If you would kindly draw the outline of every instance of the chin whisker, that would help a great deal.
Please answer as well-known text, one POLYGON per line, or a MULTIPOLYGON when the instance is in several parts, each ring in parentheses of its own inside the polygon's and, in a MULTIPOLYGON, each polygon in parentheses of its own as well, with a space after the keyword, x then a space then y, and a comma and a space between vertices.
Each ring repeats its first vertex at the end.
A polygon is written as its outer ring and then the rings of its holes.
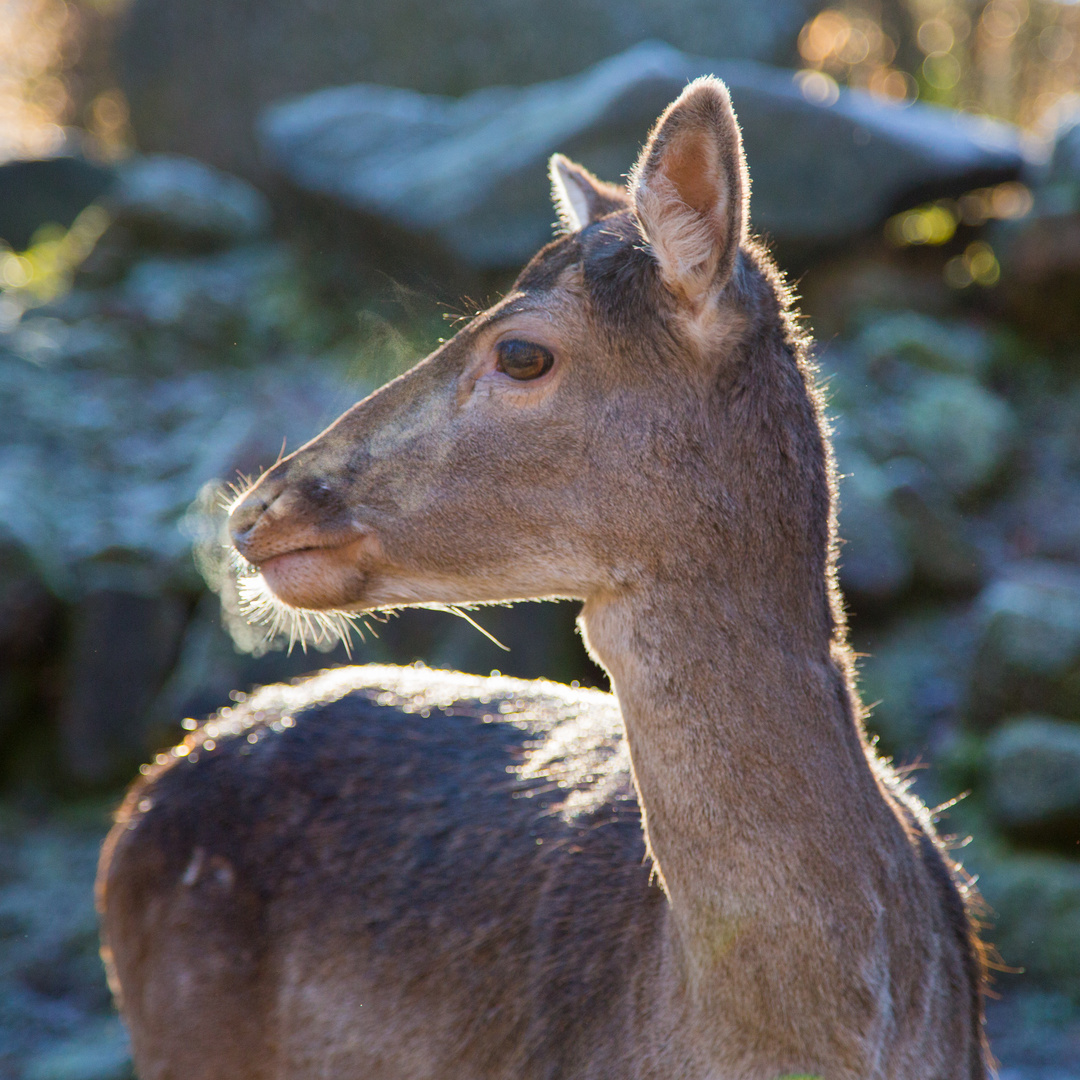
POLYGON ((353 655, 353 633, 365 641, 365 629, 377 637, 365 619, 366 613, 353 613, 345 611, 323 611, 295 608, 278 599, 269 589, 258 570, 232 549, 230 554, 239 614, 250 625, 259 629, 265 637, 264 645, 269 648, 284 647, 290 654, 297 645, 306 653, 310 644, 321 651, 329 651, 340 642, 350 660, 353 655))
POLYGON ((510 652, 510 648, 500 641, 492 634, 475 621, 462 607, 455 605, 431 605, 432 609, 445 611, 461 618, 503 651, 510 652))

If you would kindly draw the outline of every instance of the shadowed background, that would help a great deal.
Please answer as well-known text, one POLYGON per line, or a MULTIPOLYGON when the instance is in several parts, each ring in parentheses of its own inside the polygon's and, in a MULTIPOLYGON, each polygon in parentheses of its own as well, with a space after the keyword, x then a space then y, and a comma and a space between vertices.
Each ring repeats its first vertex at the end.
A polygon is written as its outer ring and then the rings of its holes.
MULTIPOLYGON (((767 5, 715 0, 418 3, 272 0, 0 0, 0 1079, 120 1080, 132 1073, 99 966, 90 884, 107 813, 138 766, 179 739, 183 718, 204 716, 253 686, 348 661, 344 648, 324 639, 291 649, 241 618, 221 533, 227 488, 293 449, 492 300, 552 230, 544 163, 558 149, 612 180, 626 173, 655 117, 691 77, 712 71, 726 80, 743 127, 753 185, 752 228, 765 235, 800 293, 832 404, 841 480, 841 569, 873 732, 933 806, 969 792, 939 820, 982 887, 1002 962, 989 1022, 1005 1080, 1063 1080, 1080 1072, 1080 4, 1036 0, 778 0, 767 5)), ((418 611, 372 621, 352 647, 356 660, 425 664, 606 686, 574 632, 575 603, 484 609, 472 615, 506 650, 451 613, 418 611)))

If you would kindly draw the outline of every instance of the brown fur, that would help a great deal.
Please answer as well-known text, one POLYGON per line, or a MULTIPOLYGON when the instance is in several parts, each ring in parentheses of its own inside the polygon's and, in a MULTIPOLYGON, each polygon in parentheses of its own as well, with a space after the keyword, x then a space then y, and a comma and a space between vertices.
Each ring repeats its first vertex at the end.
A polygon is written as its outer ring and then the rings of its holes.
MULTIPOLYGON (((174 1077, 537 1078, 760 1080, 807 1073, 838 1080, 980 1080, 987 1075, 981 1029, 981 962, 959 885, 924 810, 865 744, 834 568, 834 472, 813 371, 775 269, 745 236, 746 170, 726 91, 713 80, 699 80, 660 118, 626 195, 563 191, 577 230, 542 250, 505 298, 424 361, 263 476, 232 512, 235 543, 279 597, 298 606, 347 609, 572 595, 585 600, 581 624, 592 653, 610 670, 618 700, 557 687, 397 669, 347 669, 292 687, 271 687, 213 719, 132 789, 104 851, 99 886, 106 949, 143 1080, 174 1077), (513 336, 546 346, 556 363, 544 378, 519 383, 497 370, 498 340, 513 336)), ((554 164, 555 184, 591 185, 585 170, 554 164)))

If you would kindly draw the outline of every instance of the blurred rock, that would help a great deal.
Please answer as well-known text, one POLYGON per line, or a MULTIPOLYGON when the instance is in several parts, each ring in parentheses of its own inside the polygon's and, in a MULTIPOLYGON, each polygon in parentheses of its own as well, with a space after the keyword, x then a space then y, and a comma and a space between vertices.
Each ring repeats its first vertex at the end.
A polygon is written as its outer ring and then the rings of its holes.
POLYGON ((995 857, 972 858, 969 868, 979 873, 979 888, 993 913, 993 929, 988 935, 1006 964, 1022 969, 1027 980, 1048 989, 1058 990, 1076 998, 1080 993, 1080 968, 1075 961, 1080 952, 1080 861, 1047 855, 1001 856, 995 857))
POLYGON ((883 750, 906 764, 925 756, 933 739, 956 720, 963 700, 964 674, 970 655, 970 643, 963 617, 954 612, 946 613, 929 606, 876 627, 865 628, 857 621, 854 628, 854 645, 860 656, 860 686, 863 700, 872 707, 867 730, 880 737, 883 750))
POLYGON ((1080 384, 1065 388, 1043 389, 1037 396, 1035 404, 1022 419, 1025 437, 1022 454, 1018 455, 1016 474, 1007 498, 998 505, 995 512, 1017 553, 1080 563, 1080 384))
POLYGON ((994 1055, 999 1061, 998 1080, 1073 1080, 1080 1075, 1080 1005, 1059 990, 1046 990, 1033 983, 1015 985, 1021 981, 1005 976, 998 984, 1002 992, 986 1001, 986 1028, 994 1055))
POLYGON ((1016 427, 1015 419, 1007 403, 990 391, 969 380, 957 376, 928 374, 914 383, 901 406, 901 419, 904 441, 909 451, 924 462, 954 495, 962 497, 978 492, 994 479, 1009 455, 1016 427))
POLYGON ((1074 847, 1080 842, 1080 723, 1030 715, 1010 719, 994 732, 987 744, 988 792, 987 797, 989 812, 1000 826, 1024 839, 1039 841, 1056 840, 1074 847))
POLYGON ((326 0, 316 5, 267 0, 257 3, 138 0, 126 18, 118 46, 120 74, 140 147, 188 154, 250 178, 261 173, 252 129, 259 109, 278 99, 327 87, 363 82, 410 88, 427 93, 459 95, 490 85, 519 85, 570 75, 647 37, 668 37, 678 47, 720 57, 740 56, 785 63, 794 56, 796 38, 804 21, 826 5, 820 0, 775 0, 768 4, 749 5, 735 0, 553 0, 541 6, 526 0, 475 0, 439 6, 437 13, 419 0, 369 0, 363 4, 326 0))
POLYGON ((82 783, 97 785, 120 780, 151 753, 146 725, 147 712, 174 663, 189 610, 186 598, 165 592, 143 593, 117 588, 104 588, 87 594, 75 607, 64 698, 59 721, 64 768, 68 775, 82 783))
POLYGON ((231 326, 246 321, 260 294, 272 288, 274 280, 284 274, 286 264, 281 252, 272 247, 247 247, 243 249, 198 257, 158 257, 141 259, 133 266, 118 290, 115 310, 142 324, 158 327, 179 327, 189 338, 209 344, 228 337, 231 326))
POLYGON ((749 62, 718 62, 682 53, 663 43, 649 41, 602 62, 578 76, 524 88, 492 87, 457 100, 375 85, 341 86, 275 105, 261 115, 259 133, 268 161, 293 184, 414 233, 435 237, 465 263, 477 268, 503 268, 522 262, 550 238, 552 217, 545 164, 552 151, 564 151, 606 178, 616 179, 633 165, 643 137, 661 110, 698 74, 717 73, 727 82, 741 123, 754 186, 753 226, 778 240, 806 244, 837 242, 873 227, 913 193, 941 195, 1016 175, 1023 161, 1013 128, 926 106, 891 108, 858 91, 840 90, 832 104, 815 103, 802 93, 791 73, 749 62))
POLYGON ((841 539, 840 582, 858 612, 875 608, 904 594, 914 585, 941 592, 974 593, 986 580, 985 556, 972 538, 970 524, 950 504, 949 494, 926 464, 911 457, 893 457, 879 465, 845 438, 837 441, 838 468, 841 475, 839 529, 841 539))
MULTIPOLYGON (((15 333, 0 337, 0 408, 5 418, 5 437, 0 446, 0 519, 54 596, 76 601, 85 591, 96 559, 117 556, 154 565, 160 587, 195 589, 200 585, 190 558, 190 538, 180 529, 189 506, 207 479, 234 480, 237 468, 258 469, 275 460, 286 436, 292 446, 311 437, 369 389, 368 384, 351 381, 332 365, 288 360, 261 371, 249 361, 264 358, 263 337, 252 325, 263 299, 248 294, 232 322, 218 324, 233 333, 207 353, 162 319, 157 325, 150 319, 144 340, 133 336, 129 309, 116 301, 123 318, 72 325, 39 315, 24 319, 15 333), (212 362, 216 368, 190 370, 212 362)), ((210 292, 222 266, 213 264, 206 280, 183 298, 198 328, 205 325, 191 309, 210 292)), ((175 301, 164 294, 147 296, 148 305, 175 301)))
POLYGON ((1034 212, 1019 221, 1003 223, 997 230, 1002 270, 1001 303, 1011 317, 1039 340, 1074 341, 1080 330, 1080 119, 1074 118, 1058 133, 1048 168, 1034 178, 1035 194, 1034 212))
POLYGON ((189 158, 165 153, 130 159, 119 168, 116 185, 109 194, 107 205, 117 224, 131 230, 141 243, 150 247, 212 249, 260 238, 267 232, 270 222, 270 208, 262 194, 245 181, 189 158))
POLYGON ((47 814, 20 812, 7 799, 0 807, 0 1076, 10 1080, 132 1080, 126 1039, 111 1000, 99 954, 100 943, 93 902, 93 885, 98 852, 108 826, 109 812, 107 806, 55 807, 47 814))
POLYGON ((1064 717, 1080 716, 1080 568, 1033 560, 1011 566, 1007 576, 988 585, 977 602, 978 646, 970 683, 968 719, 976 728, 989 729, 1007 715, 1025 712, 1042 712, 1064 717))
POLYGON ((912 562, 917 580, 935 590, 962 593, 974 593, 986 582, 986 569, 983 554, 968 536, 968 523, 929 485, 911 481, 898 483, 894 480, 887 502, 900 522, 899 533, 912 562))
POLYGON ((133 1080, 134 1076, 128 1038, 118 1017, 90 1025, 73 1037, 52 1046, 31 1058, 23 1074, 24 1080, 133 1080))
POLYGON ((840 491, 839 534, 842 544, 839 563, 840 582, 847 596, 857 605, 876 605, 902 594, 911 583, 913 562, 898 537, 899 523, 890 505, 891 485, 880 468, 858 451, 841 449, 839 455, 841 479, 840 491))
POLYGON ((82 210, 102 196, 113 183, 114 175, 111 169, 75 156, 59 156, 45 159, 8 161, 0 164, 0 239, 16 251, 28 249, 35 233, 42 225, 57 224, 68 229, 82 210))
POLYGON ((985 333, 974 325, 932 318, 919 312, 909 311, 877 313, 857 337, 855 347, 874 368, 895 359, 933 371, 977 378, 986 366, 989 356, 989 344, 985 333))

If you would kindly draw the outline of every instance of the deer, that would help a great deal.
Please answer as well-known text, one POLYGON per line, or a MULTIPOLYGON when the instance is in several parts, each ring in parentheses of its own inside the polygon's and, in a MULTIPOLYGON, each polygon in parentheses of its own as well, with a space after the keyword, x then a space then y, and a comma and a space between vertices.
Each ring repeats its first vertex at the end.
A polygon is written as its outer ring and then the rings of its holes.
POLYGON ((582 600, 579 629, 615 693, 410 667, 350 665, 253 692, 211 717, 136 779, 103 848, 97 887, 105 961, 142 1080, 631 1080, 982 1080, 993 1068, 983 1031, 984 960, 972 885, 936 833, 932 815, 867 739, 837 575, 836 477, 817 369, 788 287, 748 223, 749 181, 736 117, 723 83, 698 78, 659 117, 625 186, 606 183, 559 154, 549 166, 561 231, 527 264, 510 291, 409 371, 354 406, 317 437, 270 468, 232 504, 231 541, 267 600, 292 611, 361 613, 417 605, 471 605, 556 597, 582 600))

